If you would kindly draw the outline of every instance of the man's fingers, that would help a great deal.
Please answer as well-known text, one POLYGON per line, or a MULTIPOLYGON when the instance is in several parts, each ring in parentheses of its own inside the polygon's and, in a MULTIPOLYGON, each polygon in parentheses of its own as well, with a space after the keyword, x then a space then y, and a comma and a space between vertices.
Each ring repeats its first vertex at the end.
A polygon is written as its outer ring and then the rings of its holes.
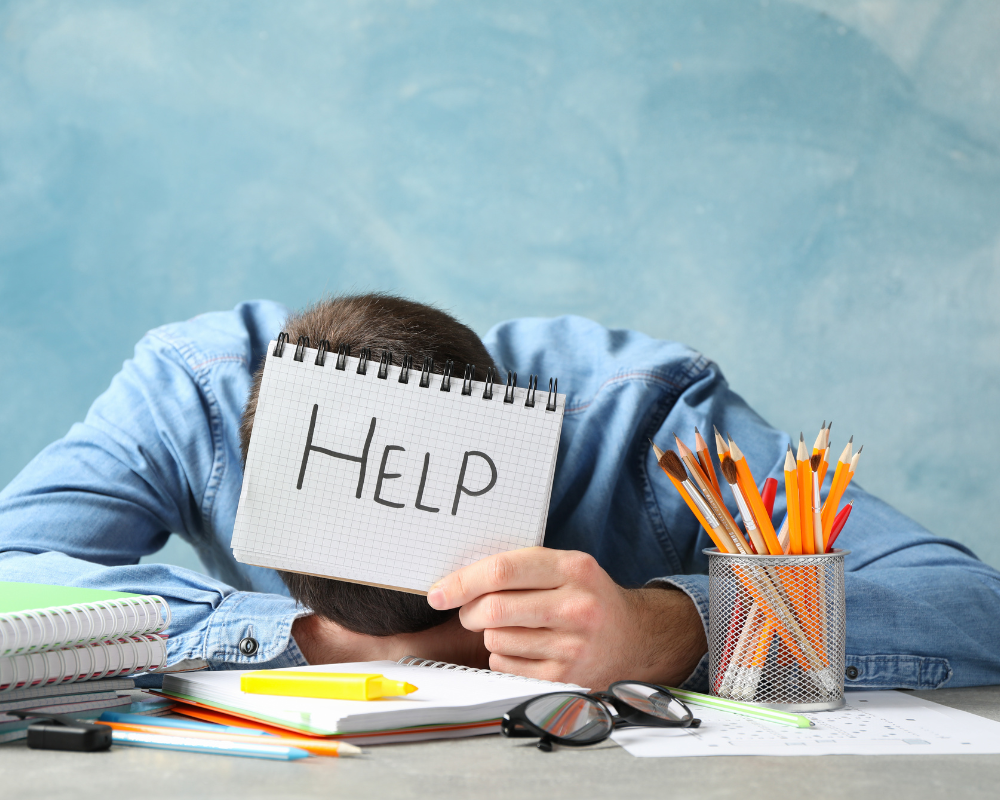
POLYGON ((562 662, 550 660, 537 660, 518 657, 493 654, 490 658, 489 665, 491 670, 549 681, 562 682, 569 682, 570 673, 570 666, 562 662))
POLYGON ((533 547, 490 556, 457 571, 438 582, 428 594, 428 602, 433 608, 441 610, 463 606, 480 596, 495 592, 523 589, 552 589, 563 585, 568 578, 589 567, 591 561, 596 568, 596 561, 584 553, 562 551, 539 547, 533 547))
POLYGON ((467 630, 478 631, 488 629, 509 627, 542 628, 549 627, 558 617, 555 599, 550 592, 532 591, 511 591, 507 592, 496 592, 481 596, 462 606, 459 615, 461 623, 467 630))
POLYGON ((535 660, 546 660, 575 661, 582 652, 582 645, 572 637, 564 637, 546 629, 515 628, 487 629, 484 635, 484 644, 491 654, 535 660))

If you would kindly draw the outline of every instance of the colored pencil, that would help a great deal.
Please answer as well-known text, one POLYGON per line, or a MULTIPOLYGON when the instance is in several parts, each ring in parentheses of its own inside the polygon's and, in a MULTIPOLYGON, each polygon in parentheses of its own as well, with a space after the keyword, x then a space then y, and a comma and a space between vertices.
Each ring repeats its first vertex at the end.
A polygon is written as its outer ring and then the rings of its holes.
POLYGON ((853 500, 843 508, 837 516, 834 522, 829 540, 827 552, 832 552, 834 544, 847 522, 853 508, 853 500))
POLYGON ((799 519, 801 534, 801 545, 803 554, 814 554, 815 550, 812 526, 811 501, 812 491, 810 466, 803 435, 800 432, 800 438, 797 456, 797 472, 800 514, 799 519))
POLYGON ((789 540, 789 552, 793 555, 802 555, 802 545, 800 515, 800 507, 798 485, 798 475, 795 460, 792 454, 791 445, 787 449, 784 468, 786 492, 787 513, 789 540))
POLYGON ((750 507, 757 527, 760 531, 767 546, 769 555, 782 555, 782 549, 775 534, 771 520, 764 507, 763 502, 746 459, 734 441, 730 439, 729 444, 731 456, 737 469, 739 480, 739 485, 750 507))
POLYGON ((715 489, 716 493, 721 497, 721 488, 712 461, 708 446, 697 427, 695 427, 695 450, 700 464, 715 489))

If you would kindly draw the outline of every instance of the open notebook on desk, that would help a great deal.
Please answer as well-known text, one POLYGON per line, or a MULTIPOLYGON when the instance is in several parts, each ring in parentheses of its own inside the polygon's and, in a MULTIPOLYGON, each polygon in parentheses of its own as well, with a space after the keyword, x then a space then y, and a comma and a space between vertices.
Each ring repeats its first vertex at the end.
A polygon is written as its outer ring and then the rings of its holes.
POLYGON ((301 667, 292 670, 352 673, 379 673, 390 679, 408 682, 418 687, 418 691, 404 697, 365 701, 338 700, 249 694, 240 690, 241 671, 200 672, 166 675, 161 693, 177 701, 194 703, 235 716, 310 735, 331 736, 358 743, 454 737, 496 733, 503 714, 528 698, 551 691, 580 690, 579 686, 550 682, 493 672, 446 665, 438 668, 429 665, 436 663, 416 660, 410 666, 391 661, 363 662, 301 667))

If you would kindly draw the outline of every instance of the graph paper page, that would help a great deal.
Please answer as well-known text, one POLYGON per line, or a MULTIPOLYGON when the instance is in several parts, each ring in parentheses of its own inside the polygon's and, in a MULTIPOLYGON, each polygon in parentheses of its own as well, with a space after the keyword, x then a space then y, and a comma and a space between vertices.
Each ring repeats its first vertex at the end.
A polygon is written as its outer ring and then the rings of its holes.
POLYGON ((419 387, 420 370, 410 370, 407 384, 399 383, 400 367, 388 367, 386 379, 378 378, 379 362, 369 361, 365 375, 357 374, 358 358, 346 358, 345 370, 336 370, 337 355, 328 353, 323 367, 315 364, 316 351, 306 347, 302 361, 295 361, 291 345, 277 358, 270 344, 256 412, 232 544, 236 558, 244 563, 422 592, 450 572, 493 553, 542 544, 565 401, 559 394, 555 411, 546 411, 547 392, 538 392, 534 407, 525 407, 527 389, 516 389, 513 403, 504 403, 504 387, 495 385, 492 399, 483 399, 484 382, 472 382, 472 395, 462 396, 462 377, 452 377, 449 391, 441 391, 443 376, 431 374, 429 387, 419 387))
POLYGON ((638 757, 669 757, 747 755, 783 756, 1000 753, 1000 723, 904 693, 892 691, 856 691, 845 693, 846 706, 838 710, 803 714, 815 725, 810 728, 797 728, 742 716, 698 705, 691 705, 693 713, 703 721, 698 729, 665 729, 647 728, 621 729, 612 738, 631 754, 638 757))

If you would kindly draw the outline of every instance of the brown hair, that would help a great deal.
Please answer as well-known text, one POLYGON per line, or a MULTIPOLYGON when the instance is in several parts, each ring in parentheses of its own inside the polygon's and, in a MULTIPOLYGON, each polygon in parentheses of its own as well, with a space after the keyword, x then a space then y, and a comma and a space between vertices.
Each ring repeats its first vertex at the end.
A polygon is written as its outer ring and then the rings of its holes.
MULTIPOLYGON (((472 330, 447 313, 431 306, 383 293, 326 298, 287 319, 283 328, 293 346, 301 336, 307 336, 313 348, 326 339, 335 353, 340 344, 348 344, 355 355, 367 346, 377 361, 383 350, 391 351, 398 365, 403 355, 412 355, 414 367, 419 370, 427 356, 434 359, 434 371, 440 373, 448 360, 453 361, 456 376, 462 376, 466 364, 476 365, 476 377, 482 379, 488 367, 495 367, 493 360, 480 339, 472 330)), ((458 611, 436 611, 429 606, 424 596, 314 576, 278 570, 292 597, 315 612, 357 633, 379 636, 416 632, 444 623, 458 611)), ((240 442, 244 463, 247 457, 263 371, 263 364, 254 374, 240 426, 240 442)))

